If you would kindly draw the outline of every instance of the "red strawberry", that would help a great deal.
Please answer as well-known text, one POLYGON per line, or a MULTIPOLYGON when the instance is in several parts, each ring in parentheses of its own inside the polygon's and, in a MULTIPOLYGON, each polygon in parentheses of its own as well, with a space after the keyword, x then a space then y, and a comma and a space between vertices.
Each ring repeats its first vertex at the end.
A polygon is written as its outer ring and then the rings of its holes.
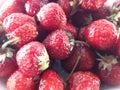
POLYGON ((41 72, 49 67, 49 57, 47 53, 46 49, 42 43, 36 41, 32 41, 34 42, 31 42, 27 44, 26 44, 22 47, 20 49, 17 53, 16 58, 20 71, 22 71, 25 75, 30 76, 35 76, 41 73, 41 72))
POLYGON ((114 56, 110 55, 108 56, 104 56, 103 58, 103 55, 100 59, 99 66, 97 70, 96 69, 97 74, 99 77, 102 83, 109 85, 120 85, 120 64, 119 60, 116 60, 118 59, 114 56))
POLYGON ((58 59, 62 60, 60 59, 64 59, 68 57, 72 49, 74 44, 74 40, 71 34, 72 33, 67 32, 64 30, 58 30, 60 29, 56 30, 51 33, 47 36, 43 42, 43 43, 45 46, 49 54, 52 58, 58 59))
POLYGON ((89 48, 91 47, 89 47, 84 43, 86 42, 77 41, 79 42, 76 42, 72 51, 68 58, 62 61, 62 63, 63 67, 69 71, 71 71, 75 65, 79 58, 79 61, 76 68, 75 69, 76 71, 81 70, 85 70, 83 71, 90 70, 94 67, 95 63, 95 53, 89 48))
POLYGON ((70 77, 68 81, 68 90, 100 90, 100 81, 98 77, 92 73, 91 72, 87 72, 77 71, 79 72, 74 72, 70 77))
POLYGON ((59 4, 51 2, 47 4, 42 7, 38 13, 37 16, 40 22, 40 25, 44 28, 42 29, 50 30, 54 30, 62 28, 66 25, 67 21, 66 16, 62 8, 59 4))
POLYGON ((29 43, 31 41, 35 40, 38 34, 38 32, 35 20, 31 17, 27 15, 20 13, 14 13, 5 18, 3 22, 3 26, 5 30, 5 31, 8 35, 9 40, 17 38, 19 39, 15 45, 18 47, 20 47, 27 43, 29 43))
POLYGON ((63 29, 66 31, 71 33, 74 37, 75 39, 77 36, 77 31, 73 24, 71 23, 69 21, 63 29))
POLYGON ((116 28, 114 24, 110 22, 105 19, 99 19, 101 20, 94 21, 91 23, 86 27, 84 35, 85 35, 85 39, 88 43, 89 44, 95 48, 101 50, 107 50, 113 47, 114 43, 115 45, 118 39, 118 35, 119 36, 117 32, 116 28))
POLYGON ((83 1, 79 0, 78 0, 81 5, 82 8, 90 10, 97 10, 101 7, 103 6, 106 1, 107 0, 81 0, 83 1))
POLYGON ((35 90, 35 85, 36 85, 35 81, 33 77, 28 77, 26 76, 18 70, 19 71, 17 71, 10 76, 7 81, 7 89, 10 90, 35 90))
POLYGON ((72 9, 70 5, 71 0, 58 0, 57 2, 63 9, 68 19, 70 17, 71 9, 72 9))
POLYGON ((43 74, 42 74, 39 86, 39 90, 64 90, 64 84, 62 80, 58 74, 53 70, 51 69, 46 70, 43 74))
POLYGON ((13 13, 17 12, 24 13, 25 12, 24 5, 27 0, 6 0, 2 6, 1 5, 0 12, 1 12, 0 15, 0 21, 3 21, 5 17, 13 13))
POLYGON ((27 0, 27 2, 25 4, 25 9, 28 15, 33 16, 35 16, 39 11, 41 7, 49 2, 49 0, 27 0))

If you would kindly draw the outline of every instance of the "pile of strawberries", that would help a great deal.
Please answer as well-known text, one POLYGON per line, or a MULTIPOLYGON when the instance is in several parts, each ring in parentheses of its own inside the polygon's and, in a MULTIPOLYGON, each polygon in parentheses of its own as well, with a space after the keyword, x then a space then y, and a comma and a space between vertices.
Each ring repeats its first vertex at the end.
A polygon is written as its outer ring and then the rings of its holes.
POLYGON ((8 78, 6 84, 7 90, 100 90, 102 85, 106 85, 115 86, 120 85, 120 40, 119 36, 120 26, 120 0, 67 0, 6 0, 6 2, 1 6, 0 11, 0 78, 8 78), (68 74, 59 74, 64 71, 68 74), (55 64, 59 62, 60 66, 55 64), (63 70, 59 70, 62 66, 63 70))

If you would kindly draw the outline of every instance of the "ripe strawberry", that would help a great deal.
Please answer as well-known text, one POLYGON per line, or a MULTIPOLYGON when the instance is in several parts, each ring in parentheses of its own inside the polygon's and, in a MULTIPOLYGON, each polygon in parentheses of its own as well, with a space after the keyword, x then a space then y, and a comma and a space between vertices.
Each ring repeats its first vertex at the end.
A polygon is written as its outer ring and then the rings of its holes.
POLYGON ((79 72, 74 72, 70 77, 68 81, 68 90, 100 90, 100 81, 98 77, 92 73, 91 72, 87 72, 77 71, 79 72))
POLYGON ((95 10, 97 10, 104 5, 104 3, 108 0, 81 0, 83 1, 79 0, 78 0, 81 5, 82 8, 94 11, 95 10))
POLYGON ((0 21, 3 21, 5 17, 13 13, 17 12, 21 13, 25 13, 24 5, 27 0, 6 0, 2 6, 1 5, 0 12, 1 12, 0 15, 0 21))
POLYGON ((72 8, 71 9, 70 2, 72 0, 58 0, 57 2, 63 9, 65 13, 67 18, 71 17, 70 16, 70 15, 72 8))
POLYGON ((96 71, 98 76, 99 76, 100 79, 102 83, 109 85, 120 85, 120 64, 119 59, 118 61, 116 57, 112 55, 107 55, 109 56, 104 56, 103 58, 103 55, 100 59, 99 66, 96 71))
POLYGON ((18 66, 21 72, 28 76, 35 76, 41 73, 41 72, 49 67, 49 57, 47 53, 46 49, 42 43, 35 41, 33 41, 29 43, 24 45, 24 46, 20 48, 21 49, 17 52, 16 57, 16 58, 18 65, 18 66))
POLYGON ((73 24, 71 23, 69 21, 63 29, 66 31, 71 33, 74 37, 75 39, 77 36, 77 31, 73 24))
POLYGON ((75 65, 78 59, 79 59, 79 61, 75 69, 76 71, 83 70, 83 71, 90 70, 94 67, 95 63, 95 53, 89 48, 91 47, 89 47, 84 43, 86 42, 77 41, 79 42, 76 42, 72 51, 68 58, 62 61, 62 63, 63 67, 69 71, 71 71, 75 65), (78 58, 79 57, 81 58, 78 58))
POLYGON ((41 7, 49 2, 49 0, 27 0, 27 2, 25 4, 25 9, 28 15, 33 16, 35 16, 39 11, 41 7))
POLYGON ((10 90, 35 90, 35 85, 36 85, 35 81, 33 77, 30 77, 26 76, 18 70, 18 71, 15 72, 8 78, 7 83, 7 89, 10 90))
POLYGON ((49 69, 44 72, 43 73, 41 77, 40 83, 39 86, 39 90, 64 90, 64 84, 62 80, 58 74, 53 70, 51 69, 49 69))
POLYGON ((74 44, 74 40, 71 34, 72 33, 67 32, 64 30, 58 30, 60 29, 56 30, 51 33, 47 36, 43 42, 43 43, 45 46, 50 56, 55 59, 60 59, 60 60, 64 59, 68 57, 72 49, 74 44))
POLYGON ((105 19, 99 19, 101 20, 94 21, 91 23, 86 27, 84 35, 85 35, 85 39, 88 43, 89 44, 95 48, 101 50, 103 50, 104 51, 109 49, 113 47, 114 43, 115 45, 118 39, 118 35, 119 36, 117 32, 116 28, 114 24, 105 19))
POLYGON ((18 47, 20 47, 27 43, 31 42, 31 41, 35 40, 38 34, 38 32, 35 20, 31 17, 27 15, 20 13, 12 13, 12 14, 5 18, 3 22, 3 26, 5 30, 5 31, 8 35, 8 39, 11 40, 17 38, 19 39, 15 45, 18 47))
POLYGON ((42 29, 50 30, 54 30, 62 28, 66 25, 67 21, 66 16, 62 8, 59 4, 51 2, 43 6, 40 10, 37 15, 39 22, 40 20, 40 25, 44 28, 42 29))

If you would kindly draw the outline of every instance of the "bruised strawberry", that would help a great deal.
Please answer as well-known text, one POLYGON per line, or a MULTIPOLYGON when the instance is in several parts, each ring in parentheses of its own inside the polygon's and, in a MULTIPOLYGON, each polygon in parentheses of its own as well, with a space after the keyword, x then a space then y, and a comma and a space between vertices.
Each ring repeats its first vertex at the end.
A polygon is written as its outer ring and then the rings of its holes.
POLYGON ((18 13, 25 13, 25 10, 24 5, 27 0, 6 0, 2 6, 1 5, 0 12, 0 21, 3 21, 5 17, 6 17, 11 14, 16 12, 16 13, 20 12, 18 13))
POLYGON ((77 65, 75 69, 77 71, 81 70, 84 71, 90 70, 94 67, 95 63, 95 53, 91 50, 93 49, 89 49, 91 48, 87 46, 85 42, 79 41, 77 42, 76 42, 72 51, 68 58, 62 61, 62 63, 63 67, 69 71, 73 71, 72 70, 76 63, 78 61, 77 65), (79 58, 79 62, 78 60, 79 58))
POLYGON ((49 2, 49 0, 27 0, 27 2, 25 4, 25 9, 28 15, 33 16, 35 16, 39 11, 41 7, 49 2))
POLYGON ((105 19, 101 19, 94 21, 88 25, 85 29, 85 34, 84 32, 85 38, 85 39, 88 43, 89 44, 95 48, 103 51, 107 50, 113 47, 116 43, 118 39, 119 35, 116 29, 116 26, 114 24, 109 21, 105 19))
POLYGON ((62 28, 66 25, 67 21, 66 16, 62 8, 59 4, 51 2, 43 6, 40 10, 37 15, 39 22, 40 20, 40 25, 44 28, 42 29, 50 30, 54 30, 62 28))
POLYGON ((12 13, 12 14, 6 17, 3 22, 3 27, 5 30, 5 31, 8 35, 8 39, 11 40, 17 38, 18 38, 18 40, 16 44, 14 45, 17 46, 19 48, 25 44, 30 42, 36 39, 36 38, 38 34, 38 32, 35 20, 31 17, 25 14, 21 13, 12 13))
POLYGON ((64 30, 58 30, 60 29, 56 30, 51 33, 47 36, 43 42, 43 43, 45 46, 49 54, 52 58, 59 59, 61 60, 67 58, 69 55, 73 47, 74 43, 74 39, 72 35, 70 34, 72 33, 67 32, 64 30))
POLYGON ((49 69, 44 72, 43 73, 41 77, 40 83, 39 86, 39 90, 64 90, 64 84, 62 80, 58 74, 53 70, 51 69, 49 69))
POLYGON ((95 11, 93 10, 97 10, 104 5, 104 3, 108 0, 81 0, 83 1, 79 0, 78 0, 81 5, 81 7, 85 9, 91 10, 95 11))
POLYGON ((91 72, 87 72, 77 71, 79 72, 74 72, 70 77, 68 81, 68 90, 100 90, 100 81, 98 77, 92 73, 91 72))
POLYGON ((97 69, 96 72, 100 79, 103 84, 112 85, 120 85, 120 65, 119 58, 118 60, 115 56, 111 55, 106 55, 101 57, 100 57, 99 61, 100 61, 97 69))
POLYGON ((33 77, 30 77, 26 76, 18 70, 18 71, 15 72, 8 78, 7 83, 7 89, 10 90, 35 90, 35 85, 36 85, 35 81, 33 77))
POLYGON ((42 43, 35 41, 33 41, 29 43, 24 45, 24 46, 20 48, 20 49, 17 53, 16 58, 18 65, 19 68, 21 72, 28 76, 35 76, 41 73, 41 72, 49 67, 49 57, 45 47, 42 43))

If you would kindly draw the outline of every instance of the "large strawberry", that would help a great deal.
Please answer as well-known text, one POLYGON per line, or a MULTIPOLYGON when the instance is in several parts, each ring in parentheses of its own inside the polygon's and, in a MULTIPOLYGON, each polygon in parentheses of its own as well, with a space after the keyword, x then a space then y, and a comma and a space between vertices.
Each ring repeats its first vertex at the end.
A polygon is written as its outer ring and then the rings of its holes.
POLYGON ((84 36, 85 34, 85 39, 88 43, 89 44, 95 48, 101 50, 107 50, 113 47, 114 45, 114 43, 115 45, 117 41, 119 36, 117 29, 116 31, 116 26, 112 23, 109 21, 105 19, 102 19, 94 21, 88 25, 85 29, 84 36))
POLYGON ((10 90, 35 90, 35 84, 36 86, 35 79, 32 77, 30 77, 26 76, 18 70, 18 71, 15 72, 8 78, 7 83, 7 89, 10 90))
POLYGON ((3 21, 5 17, 13 13, 18 12, 25 13, 24 5, 27 0, 6 0, 2 6, 1 5, 0 12, 1 12, 0 15, 0 21, 3 21))
POLYGON ((68 32, 67 32, 64 30, 58 30, 60 29, 56 30, 52 32, 47 36, 43 42, 43 43, 45 46, 49 54, 52 58, 59 59, 61 60, 67 58, 69 55, 72 49, 74 44, 74 40, 72 34, 68 32))
POLYGON ((76 42, 72 51, 68 58, 62 61, 62 64, 65 68, 66 69, 69 71, 71 71, 74 67, 76 65, 75 71, 76 70, 79 71, 77 70, 82 70, 87 71, 85 70, 90 70, 94 67, 95 63, 95 53, 91 50, 93 49, 89 49, 91 48, 87 46, 85 42, 77 41, 79 42, 76 42), (77 65, 76 64, 76 62, 78 62, 77 65))
POLYGON ((64 90, 64 84, 61 78, 54 70, 50 69, 47 70, 43 73, 41 77, 39 86, 39 90, 64 90))
POLYGON ((49 61, 50 63, 49 58, 49 57, 45 47, 42 43, 36 41, 32 41, 34 42, 31 42, 27 44, 26 44, 22 47, 20 49, 17 53, 16 58, 20 71, 22 71, 25 75, 30 76, 35 76, 41 73, 41 72, 49 67, 49 61))
POLYGON ((38 32, 35 20, 33 20, 35 19, 25 14, 21 13, 12 13, 12 14, 6 17, 3 22, 3 27, 5 31, 8 35, 8 39, 10 40, 13 39, 18 38, 18 40, 16 44, 14 44, 18 47, 20 47, 27 43, 29 43, 31 41, 35 40, 38 34, 38 32))
POLYGON ((62 28, 66 25, 67 21, 66 16, 62 8, 59 4, 51 2, 43 6, 40 10, 37 15, 38 19, 40 21, 40 25, 44 28, 43 29, 49 30, 53 30, 62 28))
POLYGON ((100 79, 103 84, 112 85, 120 85, 120 63, 119 58, 118 60, 115 56, 111 55, 107 55, 100 57, 99 61, 100 60, 98 67, 96 71, 98 76, 99 76, 100 79))
POLYGON ((74 72, 70 77, 68 81, 68 90, 100 90, 100 81, 98 77, 92 73, 91 72, 87 72, 77 71, 79 72, 74 72))

